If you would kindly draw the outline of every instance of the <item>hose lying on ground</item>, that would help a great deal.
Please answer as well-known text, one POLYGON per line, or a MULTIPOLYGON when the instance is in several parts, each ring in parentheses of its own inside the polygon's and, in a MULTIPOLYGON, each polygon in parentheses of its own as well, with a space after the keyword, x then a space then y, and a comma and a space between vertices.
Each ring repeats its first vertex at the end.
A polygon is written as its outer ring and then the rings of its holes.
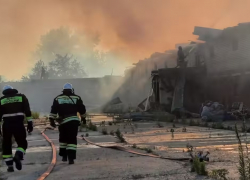
POLYGON ((92 142, 85 137, 78 137, 78 138, 83 140, 90 144, 95 145, 99 147, 106 148, 110 148, 119 150, 134 154, 142 156, 146 156, 156 158, 171 160, 180 161, 188 161, 191 159, 189 158, 170 158, 157 155, 149 154, 142 153, 134 151, 124 147, 116 145, 102 145, 92 142))
MULTIPOLYGON (((134 151, 124 147, 116 145, 102 145, 92 142, 85 137, 78 137, 76 138, 81 139, 85 141, 90 144, 95 145, 99 147, 106 148, 110 148, 126 152, 142 156, 144 156, 156 158, 171 160, 180 161, 188 161, 191 159, 189 158, 170 158, 157 155, 149 154, 142 153, 134 151)), ((56 164, 56 148, 54 144, 46 134, 45 136, 45 132, 47 129, 54 130, 54 128, 48 127, 46 127, 41 133, 44 138, 49 142, 52 148, 52 152, 53 154, 50 166, 48 167, 47 171, 42 174, 37 180, 44 180, 52 171, 56 164)))
POLYGON ((46 172, 45 172, 36 180, 44 180, 51 172, 55 166, 56 162, 56 149, 54 143, 47 137, 49 136, 46 136, 44 132, 48 129, 52 129, 50 128, 48 128, 48 127, 44 129, 41 133, 44 138, 49 142, 52 148, 52 152, 53 154, 51 163, 46 172))

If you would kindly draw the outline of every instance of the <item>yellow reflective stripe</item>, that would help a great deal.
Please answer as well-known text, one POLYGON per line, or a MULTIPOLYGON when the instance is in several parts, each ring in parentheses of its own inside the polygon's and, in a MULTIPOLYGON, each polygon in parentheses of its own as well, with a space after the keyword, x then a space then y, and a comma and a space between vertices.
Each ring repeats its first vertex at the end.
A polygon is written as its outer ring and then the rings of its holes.
POLYGON ((73 117, 69 117, 64 119, 63 120, 61 124, 74 120, 80 121, 79 120, 78 116, 71 116, 73 117))
POLYGON ((56 114, 50 113, 49 116, 53 116, 56 117, 58 115, 56 114))
POLYGON ((33 120, 33 118, 31 117, 26 117, 26 118, 28 122, 32 122, 33 120))
POLYGON ((77 145, 75 144, 69 144, 66 146, 71 147, 75 147, 76 149, 77 145))
POLYGON ((22 102, 22 96, 16 96, 12 97, 7 97, 1 100, 1 105, 12 103, 15 103, 22 102))
POLYGON ((10 155, 2 155, 3 158, 12 158, 13 157, 12 154, 10 155))
POLYGON ((73 116, 69 117, 62 120, 74 119, 75 119, 75 118, 79 120, 78 116, 73 116))
POLYGON ((73 99, 81 99, 79 97, 75 96, 68 96, 62 95, 64 96, 60 96, 55 99, 57 100, 61 98, 67 98, 71 97, 73 99))
POLYGON ((5 117, 9 117, 20 116, 24 116, 25 114, 21 112, 17 113, 5 114, 4 113, 2 117, 4 118, 5 117))
POLYGON ((75 144, 68 144, 67 146, 67 150, 76 150, 77 149, 77 145, 75 144))
POLYGON ((25 150, 23 148, 19 147, 18 146, 17 151, 21 151, 21 152, 25 153, 25 150))
POLYGON ((60 143, 60 148, 66 148, 67 147, 67 143, 60 143))
POLYGON ((26 117, 27 121, 28 120, 32 119, 32 117, 26 117))
POLYGON ((79 97, 75 96, 69 96, 72 98, 81 99, 79 97))
POLYGON ((6 162, 11 161, 13 161, 13 160, 12 156, 11 158, 7 158, 3 160, 6 162))

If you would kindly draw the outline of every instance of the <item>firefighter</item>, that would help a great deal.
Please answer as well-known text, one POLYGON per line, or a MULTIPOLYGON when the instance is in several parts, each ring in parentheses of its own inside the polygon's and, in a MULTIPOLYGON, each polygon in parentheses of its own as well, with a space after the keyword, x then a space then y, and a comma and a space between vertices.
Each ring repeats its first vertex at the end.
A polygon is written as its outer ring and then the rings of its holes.
POLYGON ((183 67, 185 63, 185 60, 186 56, 184 54, 183 50, 181 46, 178 47, 177 60, 177 67, 183 67))
POLYGON ((21 160, 23 160, 28 145, 26 138, 26 132, 24 123, 25 116, 28 122, 27 129, 28 133, 31 133, 33 130, 33 125, 30 108, 28 100, 25 95, 18 93, 18 91, 12 87, 6 84, 3 89, 3 94, 4 96, 0 98, 0 118, 2 122, 3 120, 2 127, 2 131, 1 133, 3 138, 2 147, 3 151, 2 156, 8 167, 7 172, 14 172, 13 161, 15 162, 16 169, 21 170, 22 166, 21 160), (14 137, 16 142, 18 146, 15 153, 14 158, 12 155, 12 137, 14 137))
POLYGON ((50 125, 55 128, 56 126, 55 121, 56 119, 59 124, 59 140, 60 146, 59 155, 62 156, 62 160, 63 162, 67 162, 67 160, 69 164, 74 164, 74 160, 76 159, 77 141, 78 126, 80 125, 80 121, 77 115, 78 112, 81 116, 81 123, 86 124, 85 116, 86 110, 80 96, 74 94, 74 91, 72 86, 70 83, 66 83, 63 88, 63 93, 55 98, 52 106, 49 118, 50 120, 50 125))

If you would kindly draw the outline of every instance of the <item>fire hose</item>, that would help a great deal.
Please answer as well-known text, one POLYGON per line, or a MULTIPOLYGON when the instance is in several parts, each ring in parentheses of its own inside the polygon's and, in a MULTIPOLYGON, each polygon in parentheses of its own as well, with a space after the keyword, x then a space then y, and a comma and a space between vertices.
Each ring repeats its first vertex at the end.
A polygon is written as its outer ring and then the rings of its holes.
POLYGON ((51 129, 47 127, 47 128, 44 129, 41 133, 44 138, 49 142, 52 148, 52 155, 53 153, 51 163, 47 170, 36 180, 44 180, 52 171, 55 166, 56 162, 56 149, 54 144, 48 137, 45 133, 46 130, 49 129, 51 129))
MULTIPOLYGON (((85 141, 89 144, 90 144, 103 148, 109 148, 118 150, 134 154, 142 156, 144 156, 156 158, 169 160, 178 161, 190 161, 193 159, 189 158, 174 158, 164 157, 159 155, 147 154, 134 151, 122 146, 116 145, 101 145, 90 141, 90 140, 85 137, 80 137, 78 136, 77 138, 85 141)), ((52 171, 55 166, 56 162, 56 149, 54 144, 48 137, 45 133, 46 130, 49 129, 55 130, 53 128, 47 127, 41 132, 41 133, 44 138, 49 142, 52 148, 52 152, 53 154, 50 166, 48 167, 47 171, 42 174, 37 180, 44 180, 52 171)))

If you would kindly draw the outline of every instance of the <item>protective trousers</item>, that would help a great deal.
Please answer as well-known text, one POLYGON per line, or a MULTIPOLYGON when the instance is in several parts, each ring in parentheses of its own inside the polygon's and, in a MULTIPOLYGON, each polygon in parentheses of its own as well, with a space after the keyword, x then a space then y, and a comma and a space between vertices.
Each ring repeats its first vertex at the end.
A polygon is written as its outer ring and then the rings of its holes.
POLYGON ((14 137, 16 142, 18 146, 16 150, 15 156, 18 156, 19 158, 19 159, 23 160, 28 144, 27 145, 26 134, 26 130, 23 123, 12 123, 4 122, 2 126, 3 138, 2 146, 3 152, 2 156, 8 167, 12 167, 13 165, 12 145, 12 141, 13 141, 12 137, 14 137))
POLYGON ((79 122, 80 121, 72 120, 59 126, 59 140, 60 146, 59 155, 63 157, 67 157, 68 159, 72 159, 72 160, 76 159, 77 142, 77 138, 79 122))

